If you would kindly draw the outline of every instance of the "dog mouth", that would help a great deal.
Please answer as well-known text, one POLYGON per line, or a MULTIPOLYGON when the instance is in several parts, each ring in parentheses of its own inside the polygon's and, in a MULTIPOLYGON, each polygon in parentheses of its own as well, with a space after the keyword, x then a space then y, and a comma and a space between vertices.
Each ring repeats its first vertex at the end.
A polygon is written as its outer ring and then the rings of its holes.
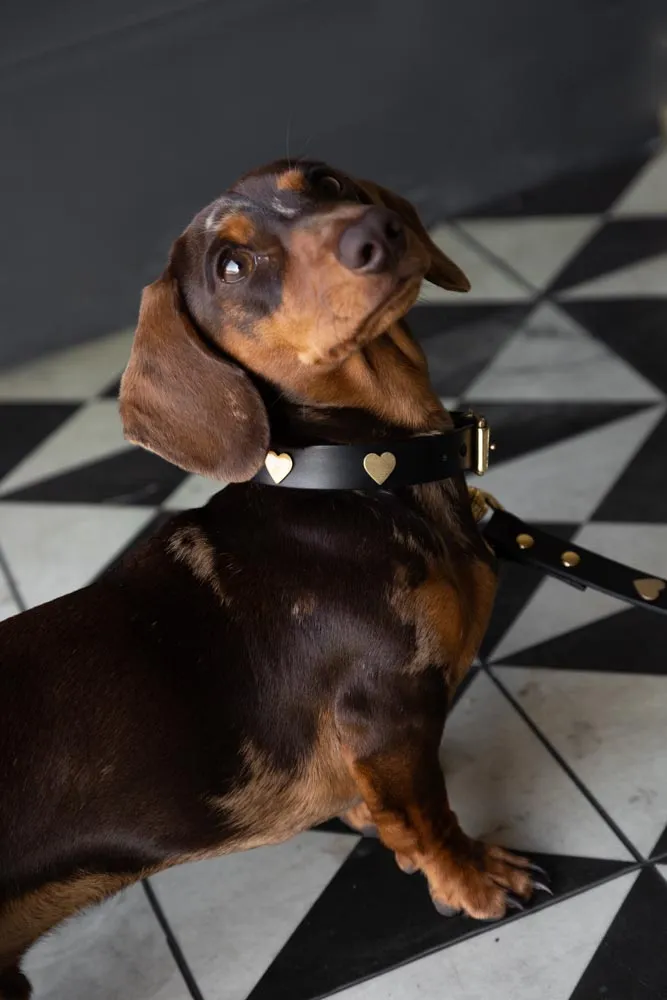
POLYGON ((390 292, 370 311, 350 336, 339 342, 328 350, 325 357, 320 359, 326 363, 339 362, 359 350, 388 330, 395 322, 405 316, 417 300, 423 279, 423 273, 413 271, 409 274, 397 277, 390 292))
POLYGON ((413 273, 406 277, 399 278, 396 285, 391 291, 370 313, 359 327, 355 339, 364 344, 386 330, 390 326, 398 320, 402 319, 413 306, 417 300, 424 275, 413 273))

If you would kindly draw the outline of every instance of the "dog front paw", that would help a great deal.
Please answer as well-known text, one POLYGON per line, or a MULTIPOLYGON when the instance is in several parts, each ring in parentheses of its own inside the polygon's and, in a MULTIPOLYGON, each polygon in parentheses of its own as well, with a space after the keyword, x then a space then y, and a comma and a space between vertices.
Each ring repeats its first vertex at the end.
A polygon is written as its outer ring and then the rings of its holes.
POLYGON ((537 889, 551 892, 543 881, 536 882, 534 876, 538 871, 545 879, 545 874, 527 859, 497 846, 470 841, 470 851, 466 857, 454 862, 451 856, 432 860, 421 866, 428 879, 432 900, 438 912, 448 916, 462 912, 475 919, 486 920, 500 919, 512 910, 521 910, 537 889))

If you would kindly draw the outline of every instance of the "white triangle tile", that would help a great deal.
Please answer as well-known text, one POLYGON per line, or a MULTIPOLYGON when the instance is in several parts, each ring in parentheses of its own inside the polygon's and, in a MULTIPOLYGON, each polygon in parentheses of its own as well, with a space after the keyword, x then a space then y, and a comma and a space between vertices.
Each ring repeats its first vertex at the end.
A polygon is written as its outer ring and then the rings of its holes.
MULTIPOLYGON (((492 653, 492 660, 507 659, 515 653, 628 608, 627 603, 590 589, 582 592, 549 577, 543 581, 492 653)), ((584 525, 571 541, 599 554, 636 568, 649 575, 667 578, 667 525, 659 524, 595 523, 584 525)))
POLYGON ((108 1000, 121 997, 134 1000, 185 1000, 189 993, 172 956, 161 928, 141 887, 135 886, 118 896, 62 925, 53 935, 43 939, 29 952, 25 962, 25 970, 33 985, 35 1000, 42 998, 60 998, 64 1000, 108 1000))
POLYGON ((445 303, 451 305, 463 305, 484 302, 524 301, 532 296, 531 290, 499 268, 482 252, 478 251, 455 227, 444 224, 435 228, 430 234, 435 243, 464 271, 472 285, 471 291, 465 294, 450 292, 439 288, 427 282, 423 283, 419 299, 420 303, 445 303))
POLYGON ((625 268, 621 268, 557 294, 559 298, 565 300, 624 298, 667 296, 667 253, 637 262, 625 268))
POLYGON ((465 220, 459 224, 464 231, 506 263, 519 275, 536 288, 542 290, 557 275, 600 225, 600 216, 577 216, 573 217, 531 217, 521 218, 465 220))
POLYGON ((593 590, 580 591, 551 578, 546 578, 539 586, 531 599, 517 617, 490 656, 493 661, 505 660, 521 650, 531 647, 588 624, 627 608, 628 604, 593 590))
POLYGON ((358 842, 354 836, 310 832, 282 844, 216 859, 182 866, 152 880, 166 916, 182 948, 186 960, 206 1000, 242 1000, 250 991, 358 842))
POLYGON ((528 520, 559 522, 581 522, 590 517, 600 502, 664 415, 664 406, 655 406, 554 445, 540 449, 491 469, 484 478, 484 488, 493 494, 510 511, 528 520))
POLYGON ((34 400, 38 401, 59 400, 66 401, 87 399, 103 390, 123 371, 128 359, 133 335, 133 331, 123 331, 46 356, 0 373, 0 401, 34 400))
POLYGON ((517 921, 496 925, 487 931, 340 993, 341 1000, 469 1000, 568 1000, 636 879, 635 873, 625 875, 517 921))
POLYGON ((48 437, 0 482, 0 495, 4 495, 37 482, 63 473, 132 447, 124 438, 116 400, 96 400, 85 405, 77 411, 48 437))
POLYGON ((579 324, 555 306, 545 303, 537 307, 465 392, 469 398, 488 400, 537 401, 605 401, 620 402, 661 400, 659 391, 602 343, 588 334, 579 324))
POLYGON ((465 832, 521 850, 576 856, 615 859, 629 859, 627 851, 572 781, 487 675, 482 673, 477 676, 456 705, 446 725, 442 749, 442 758, 450 801, 465 832))
POLYGON ((667 148, 648 163, 638 177, 624 193, 613 209, 613 216, 654 216, 667 213, 667 148))
POLYGON ((5 574, 0 566, 0 622, 20 612, 20 609, 15 600, 5 574))
POLYGON ((667 688, 664 677, 631 673, 625 674, 508 667, 494 667, 494 671, 549 740, 640 852, 647 855, 667 825, 667 769, 665 765, 665 720, 667 716, 667 688))
POLYGON ((450 397, 440 397, 440 400, 443 406, 449 411, 455 410, 457 409, 458 401, 457 399, 450 397))
POLYGON ((657 870, 662 877, 667 881, 667 865, 663 864, 659 864, 661 865, 656 866, 657 870))
POLYGON ((195 475, 190 475, 184 480, 162 505, 165 509, 177 511, 203 506, 217 493, 224 489, 226 484, 222 482, 195 475))
POLYGON ((0 544, 18 587, 28 606, 40 604, 89 583, 131 540, 154 515, 154 509, 149 507, 105 507, 100 505, 15 503, 0 501, 0 544))

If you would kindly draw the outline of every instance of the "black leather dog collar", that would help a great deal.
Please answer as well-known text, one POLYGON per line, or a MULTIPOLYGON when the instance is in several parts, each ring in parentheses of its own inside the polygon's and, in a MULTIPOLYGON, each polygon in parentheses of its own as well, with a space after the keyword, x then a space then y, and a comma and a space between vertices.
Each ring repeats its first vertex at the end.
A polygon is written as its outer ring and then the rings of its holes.
MULTIPOLYGON (((367 445, 326 445, 270 451, 263 467, 253 479, 258 483, 310 490, 364 490, 391 489, 443 480, 460 471, 474 470, 481 475, 487 470, 490 446, 490 430, 485 419, 472 413, 451 412, 455 428, 445 433, 397 440, 383 440, 367 445)), ((606 558, 527 524, 503 509, 489 494, 470 488, 473 514, 485 539, 497 556, 528 565, 582 590, 590 587, 635 605, 667 614, 667 582, 606 558)))
POLYGON ((489 449, 489 428, 485 419, 473 413, 451 412, 455 429, 439 434, 400 439, 384 439, 364 445, 317 445, 301 448, 278 448, 268 453, 264 465, 254 478, 257 483, 303 489, 330 490, 375 490, 379 488, 392 489, 447 479, 459 471, 473 470, 481 474, 487 470, 489 449))

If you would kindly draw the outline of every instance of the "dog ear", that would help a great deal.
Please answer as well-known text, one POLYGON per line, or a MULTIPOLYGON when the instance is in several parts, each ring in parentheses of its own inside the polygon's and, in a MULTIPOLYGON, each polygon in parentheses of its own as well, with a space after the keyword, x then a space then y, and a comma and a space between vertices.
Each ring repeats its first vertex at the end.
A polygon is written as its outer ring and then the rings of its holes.
POLYGON ((145 288, 142 296, 139 319, 129 361, 121 381, 120 410, 125 437, 190 472, 225 481, 244 481, 252 477, 263 464, 269 444, 268 416, 262 399, 247 375, 237 366, 219 356, 198 335, 183 305, 177 282, 168 270, 160 279, 145 288))
POLYGON ((461 269, 441 251, 431 239, 421 221, 415 208, 404 198, 372 182, 358 179, 357 183, 376 204, 382 205, 396 212, 419 239, 430 255, 431 265, 425 276, 426 280, 445 289, 460 292, 470 291, 470 282, 461 269))

